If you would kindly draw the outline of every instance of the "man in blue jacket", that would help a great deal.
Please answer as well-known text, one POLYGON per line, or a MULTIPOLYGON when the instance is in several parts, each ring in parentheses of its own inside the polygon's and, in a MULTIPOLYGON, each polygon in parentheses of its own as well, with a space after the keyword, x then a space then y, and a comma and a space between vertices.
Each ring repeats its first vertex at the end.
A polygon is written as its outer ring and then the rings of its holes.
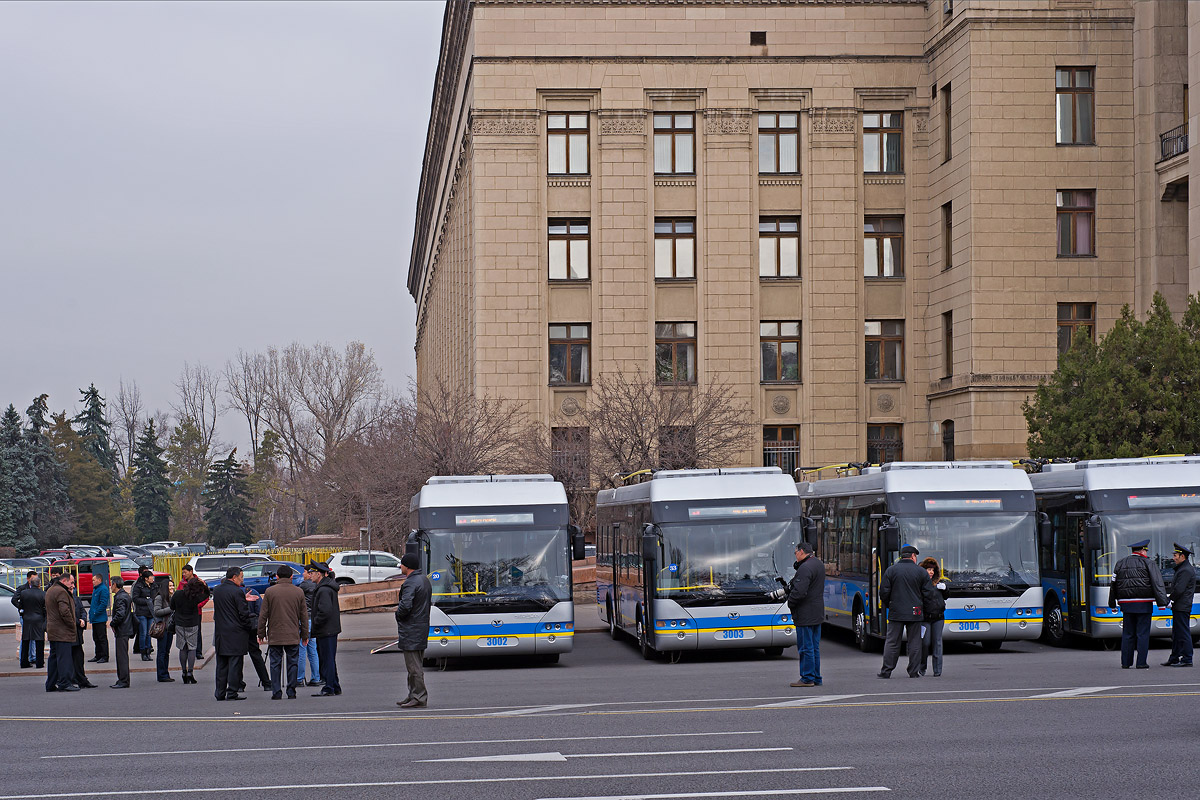
POLYGON ((106 582, 98 578, 94 580, 95 586, 91 596, 88 618, 92 626, 92 636, 94 644, 94 656, 88 663, 107 663, 109 659, 109 647, 107 635, 108 609, 110 601, 110 592, 106 582))

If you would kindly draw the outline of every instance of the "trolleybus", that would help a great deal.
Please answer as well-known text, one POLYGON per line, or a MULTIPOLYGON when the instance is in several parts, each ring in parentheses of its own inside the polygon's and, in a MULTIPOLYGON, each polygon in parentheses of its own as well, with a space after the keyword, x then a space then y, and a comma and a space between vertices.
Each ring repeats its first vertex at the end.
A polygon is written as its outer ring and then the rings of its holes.
POLYGON ((583 538, 578 529, 568 523, 568 502, 563 485, 547 475, 432 476, 410 503, 410 534, 406 552, 418 552, 433 588, 427 659, 535 653, 552 662, 572 648, 574 630, 571 558, 582 558, 583 538))
MULTIPOLYGON (((1161 457, 1086 461, 1073 464, 1046 463, 1040 472, 1030 476, 1039 509, 1048 516, 1050 525, 1040 544, 1045 639, 1059 644, 1068 633, 1106 640, 1121 636, 1121 611, 1107 607, 1113 569, 1117 561, 1130 553, 1129 544, 1149 538, 1148 556, 1156 561, 1168 586, 1174 574, 1173 546, 1176 541, 1194 552, 1200 543, 1200 457, 1161 457)), ((1156 606, 1152 616, 1151 635, 1170 635, 1172 611, 1156 606)), ((1200 606, 1193 604, 1190 628, 1194 634, 1200 633, 1200 606)))
POLYGON ((775 467, 660 471, 640 483, 599 491, 597 501, 597 599, 601 616, 608 622, 613 639, 623 632, 633 635, 646 659, 664 651, 676 658, 681 651, 715 648, 764 648, 769 655, 781 655, 784 648, 795 644, 795 630, 786 604, 769 596, 780 587, 775 577, 790 577, 795 545, 801 534, 794 481, 775 467))
POLYGON ((920 559, 936 557, 946 578, 948 591, 944 639, 978 641, 987 649, 998 649, 1004 640, 1035 639, 1041 634, 1042 614, 1036 550, 1038 523, 1029 476, 1006 461, 974 462, 894 462, 864 470, 861 475, 798 483, 807 530, 826 569, 825 602, 826 622, 852 630, 861 649, 874 649, 886 632, 886 612, 880 604, 879 588, 884 570, 897 560, 900 547, 908 543, 920 550, 920 559))

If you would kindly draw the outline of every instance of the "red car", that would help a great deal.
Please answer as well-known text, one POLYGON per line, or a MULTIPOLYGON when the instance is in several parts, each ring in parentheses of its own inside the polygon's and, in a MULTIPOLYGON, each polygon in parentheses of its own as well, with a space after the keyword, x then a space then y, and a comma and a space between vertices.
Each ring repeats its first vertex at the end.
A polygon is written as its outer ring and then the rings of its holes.
MULTIPOLYGON (((129 586, 138 579, 140 567, 130 558, 106 558, 93 557, 77 559, 63 559, 52 563, 50 567, 75 565, 78 570, 76 593, 85 600, 89 598, 95 586, 94 581, 93 566, 98 563, 119 562, 122 577, 129 586)), ((154 578, 166 577, 168 573, 154 572, 154 578)))

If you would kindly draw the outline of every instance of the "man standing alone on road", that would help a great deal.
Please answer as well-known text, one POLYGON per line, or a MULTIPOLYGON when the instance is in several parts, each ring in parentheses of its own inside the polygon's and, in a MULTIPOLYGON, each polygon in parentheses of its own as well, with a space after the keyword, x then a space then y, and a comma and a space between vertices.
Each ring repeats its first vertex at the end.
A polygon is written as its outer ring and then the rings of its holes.
POLYGON ((924 616, 923 611, 929 596, 934 590, 928 573, 916 563, 915 557, 920 553, 913 545, 906 545, 900 549, 900 559, 886 570, 882 578, 880 593, 881 606, 887 609, 887 625, 882 670, 877 674, 879 678, 887 679, 896 666, 899 659, 901 636, 907 634, 908 673, 910 678, 919 678, 923 644, 921 625, 924 616))
POLYGON ((78 624, 73 593, 75 576, 71 573, 63 573, 53 580, 45 595, 47 636, 50 643, 47 680, 45 686, 47 692, 60 691, 79 691, 80 687, 73 682, 74 672, 72 649, 76 641, 78 624))
POLYGON ((823 681, 820 670, 820 648, 821 626, 824 620, 824 608, 823 595, 825 580, 824 562, 813 556, 813 547, 808 541, 802 541, 795 546, 795 573, 787 587, 787 603, 796 629, 799 660, 799 679, 791 683, 791 687, 806 687, 821 686, 823 681))
POLYGON ((92 625, 92 635, 94 646, 94 656, 89 663, 107 663, 109 659, 109 650, 107 633, 108 611, 110 600, 110 591, 105 581, 96 578, 88 613, 88 618, 92 625))
POLYGON ((338 598, 339 587, 332 572, 324 562, 313 562, 309 566, 323 576, 314 591, 311 636, 316 638, 321 674, 324 686, 314 697, 327 697, 342 694, 336 664, 337 635, 341 632, 340 623, 340 608, 338 598))
POLYGON ((431 583, 421 570, 419 555, 407 552, 401 559, 401 571, 406 577, 400 590, 396 615, 398 630, 398 648, 403 652, 408 680, 408 696, 396 704, 402 708, 426 707, 427 695, 423 671, 423 658, 427 645, 432 592, 431 583))
POLYGON ((292 569, 286 565, 278 567, 278 582, 264 592, 258 624, 258 635, 260 643, 265 640, 268 646, 272 700, 282 699, 281 676, 282 662, 286 659, 286 685, 288 699, 296 699, 299 647, 307 644, 308 613, 304 590, 292 583, 292 569))
POLYGON ((214 644, 216 652, 215 691, 216 700, 245 700, 245 696, 239 695, 236 688, 243 685, 243 660, 249 649, 250 637, 254 635, 245 593, 242 587, 243 575, 240 567, 229 567, 226 571, 226 578, 212 591, 214 634, 214 644))
POLYGON ((1164 607, 1169 604, 1161 574, 1156 564, 1148 558, 1146 551, 1150 541, 1146 539, 1129 545, 1133 552, 1116 563, 1109 598, 1109 608, 1121 607, 1122 615, 1121 667, 1128 670, 1134 663, 1136 649, 1136 669, 1148 669, 1148 651, 1151 620, 1155 602, 1164 607))
POLYGON ((1189 667, 1193 666, 1193 647, 1190 622, 1195 590, 1195 569, 1188 559, 1193 555, 1192 551, 1175 542, 1173 557, 1175 568, 1170 596, 1172 612, 1172 652, 1167 662, 1162 666, 1189 667))

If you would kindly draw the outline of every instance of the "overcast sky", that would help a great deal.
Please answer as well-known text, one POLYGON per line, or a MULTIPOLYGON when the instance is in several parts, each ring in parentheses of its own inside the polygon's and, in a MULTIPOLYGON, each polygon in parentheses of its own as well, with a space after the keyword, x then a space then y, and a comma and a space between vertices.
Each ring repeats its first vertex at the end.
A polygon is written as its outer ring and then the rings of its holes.
MULTIPOLYGON (((80 388, 94 382, 112 401, 120 378, 137 381, 148 409, 169 409, 183 362, 201 362, 218 369, 240 349, 259 350, 272 344, 363 341, 375 354, 389 383, 403 388, 414 370, 414 308, 405 286, 415 202, 439 43, 441 2, 234 2, 26 3, 0 2, 0 405, 25 409, 36 394, 49 392, 51 410, 76 411, 80 388)), ((232 413, 222 427, 229 437, 244 435, 232 413)))

